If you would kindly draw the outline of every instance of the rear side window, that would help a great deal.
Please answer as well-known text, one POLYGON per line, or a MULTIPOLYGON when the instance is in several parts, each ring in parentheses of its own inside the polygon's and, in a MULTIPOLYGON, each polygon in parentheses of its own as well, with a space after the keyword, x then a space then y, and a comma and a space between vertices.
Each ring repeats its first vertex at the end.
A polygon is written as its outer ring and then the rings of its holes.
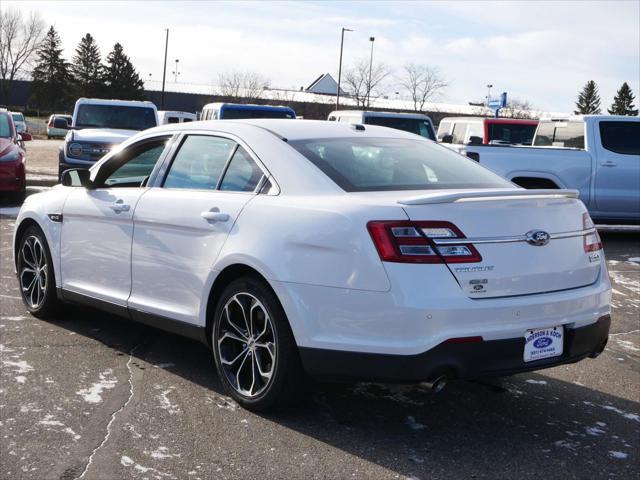
POLYGON ((168 124, 172 124, 179 123, 179 118, 177 117, 168 117, 167 122, 168 124))
POLYGON ((191 135, 187 137, 183 142, 172 163, 164 183, 164 188, 195 189, 216 189, 219 180, 226 164, 236 145, 234 141, 220 137, 191 135))
POLYGON ((419 135, 426 138, 433 140, 435 139, 431 126, 427 120, 414 118, 398 117, 389 117, 370 115, 365 118, 365 123, 373 125, 383 126, 400 130, 419 135))
POLYGON ((640 155, 640 122, 630 122, 618 121, 614 122, 604 121, 599 125, 602 144, 605 149, 616 153, 630 155, 640 155))
POLYGON ((141 187, 151 174, 155 165, 162 154, 170 137, 161 137, 156 139, 147 141, 129 146, 106 163, 99 171, 100 178, 96 178, 96 183, 108 188, 125 187, 141 187))
POLYGON ((464 143, 465 135, 468 124, 466 123, 455 123, 452 133, 453 139, 452 143, 456 144, 460 144, 464 143))
POLYGON ((452 124, 450 123, 452 122, 444 122, 444 121, 440 123, 437 136, 439 141, 441 141, 444 136, 450 134, 452 124))
POLYGON ((484 124, 481 122, 469 122, 469 128, 467 134, 466 143, 482 143, 484 136, 484 124), (472 137, 477 137, 473 139, 472 137))
POLYGON ((512 144, 531 145, 536 131, 536 125, 518 124, 490 123, 488 128, 489 132, 489 142, 493 141, 502 144, 512 144))
POLYGON ((256 188, 263 176, 262 171, 249 155, 243 147, 239 146, 234 155, 224 175, 220 190, 226 191, 253 192, 256 188))
POLYGON ((580 121, 562 122, 552 121, 554 122, 540 122, 534 141, 534 146, 550 146, 562 148, 577 148, 584 149, 584 122, 580 121))
POLYGON ((344 190, 349 192, 368 191, 418 190, 432 190, 454 188, 513 188, 513 184, 505 180, 469 159, 449 150, 421 139, 373 138, 350 137, 346 138, 315 139, 288 141, 290 145, 309 160, 344 190))

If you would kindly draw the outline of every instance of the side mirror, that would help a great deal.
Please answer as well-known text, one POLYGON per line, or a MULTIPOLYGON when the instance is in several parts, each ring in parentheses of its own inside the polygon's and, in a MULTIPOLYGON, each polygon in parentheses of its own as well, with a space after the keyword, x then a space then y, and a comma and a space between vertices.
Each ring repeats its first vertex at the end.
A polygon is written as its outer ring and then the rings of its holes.
POLYGON ((90 172, 86 169, 71 169, 63 171, 61 178, 61 183, 63 186, 78 187, 83 187, 87 188, 91 187, 90 172))
POLYGON ((54 128, 67 130, 69 129, 69 125, 66 119, 62 118, 55 118, 54 121, 54 128))
POLYGON ((445 143, 452 144, 453 142, 453 136, 450 134, 446 134, 448 135, 444 135, 441 140, 441 143, 445 143))
POLYGON ((32 141, 32 135, 26 132, 23 132, 19 134, 18 138, 22 141, 32 141))

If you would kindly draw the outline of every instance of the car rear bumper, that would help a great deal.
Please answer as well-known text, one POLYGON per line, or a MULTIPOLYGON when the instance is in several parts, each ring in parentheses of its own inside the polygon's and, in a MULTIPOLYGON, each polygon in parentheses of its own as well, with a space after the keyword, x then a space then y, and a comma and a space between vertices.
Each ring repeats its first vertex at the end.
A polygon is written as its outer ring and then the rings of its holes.
POLYGON ((4 164, 0 163, 0 191, 5 192, 21 192, 25 190, 26 186, 25 168, 23 162, 13 163, 4 164))
POLYGON ((610 315, 604 315, 592 324, 578 328, 567 328, 565 332, 564 348, 562 356, 524 363, 523 354, 525 342, 525 337, 467 343, 455 343, 446 341, 427 351, 414 355, 394 355, 310 348, 300 347, 300 354, 303 365, 308 374, 316 378, 336 380, 361 380, 385 382, 410 383, 432 380, 443 375, 453 378, 471 378, 508 375, 516 373, 542 369, 579 361, 589 356, 596 356, 603 350, 607 342, 610 325, 610 315))

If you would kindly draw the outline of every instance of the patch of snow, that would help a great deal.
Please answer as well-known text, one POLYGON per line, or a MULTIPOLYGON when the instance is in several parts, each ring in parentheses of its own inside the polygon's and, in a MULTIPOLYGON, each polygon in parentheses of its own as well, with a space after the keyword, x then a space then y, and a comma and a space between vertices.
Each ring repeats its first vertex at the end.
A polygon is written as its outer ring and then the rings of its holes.
POLYGON ((166 363, 162 363, 156 364, 155 363, 154 368, 167 368, 174 367, 175 365, 174 363, 168 362, 166 363))
POLYGON ((69 427, 68 427, 64 429, 64 432, 69 434, 72 435, 74 441, 76 441, 80 439, 81 437, 81 435, 76 434, 76 432, 69 427))
POLYGON ((120 462, 123 466, 133 466, 135 462, 129 457, 127 456, 122 456, 120 462))
POLYGON ((625 412, 613 406, 609 405, 601 405, 602 408, 609 411, 612 411, 622 416, 627 419, 632 420, 633 420, 640 423, 640 417, 638 414, 625 412))
POLYGON ((632 257, 628 259, 626 263, 632 263, 630 264, 640 265, 640 257, 632 257))
POLYGON ((63 423, 59 421, 54 419, 56 417, 53 415, 46 415, 44 419, 38 422, 40 424, 50 426, 64 426, 64 424, 63 423))
POLYGON ((14 321, 14 322, 26 320, 29 317, 23 316, 1 316, 0 319, 3 320, 10 321, 14 321))
POLYGON ((623 348, 627 350, 637 352, 635 351, 640 351, 640 348, 636 347, 634 343, 630 341, 624 340, 620 340, 616 339, 616 342, 623 348))
POLYGON ((546 381, 542 380, 527 379, 526 382, 527 383, 531 384, 546 385, 547 383, 546 381))
POLYGON ((628 456, 628 454, 624 452, 614 451, 609 451, 609 456, 613 458, 620 459, 626 459, 628 456))
POLYGON ((595 427, 586 427, 586 429, 585 429, 587 434, 593 436, 599 436, 607 432, 605 432, 605 431, 600 428, 593 426, 595 427))
POLYGON ((76 394, 82 396, 85 401, 89 403, 100 403, 102 400, 101 394, 106 390, 113 389, 117 383, 117 378, 114 377, 112 369, 108 369, 99 374, 100 381, 93 384, 90 388, 77 391, 76 394))
POLYGON ((168 452, 168 448, 163 446, 159 446, 156 450, 152 452, 150 456, 153 458, 158 459, 163 459, 167 458, 180 457, 180 454, 176 454, 166 453, 168 452))
POLYGON ((26 383, 26 377, 24 376, 16 376, 15 379, 17 382, 22 384, 26 383))
POLYGON ((23 373, 28 373, 34 370, 33 367, 23 360, 19 361, 13 361, 7 360, 3 361, 3 365, 10 367, 15 367, 14 373, 25 374, 23 373))
POLYGON ((405 419, 405 424, 409 426, 412 430, 416 430, 416 431, 425 429, 427 428, 424 424, 418 423, 414 417, 412 416, 407 416, 406 421, 405 419))
POLYGON ((554 444, 556 447, 565 448, 572 450, 574 450, 580 446, 580 443, 576 441, 562 440, 558 441, 557 440, 554 444))
POLYGON ((165 390, 158 395, 160 402, 161 408, 167 411, 171 415, 176 414, 182 412, 177 404, 172 403, 168 397, 168 394, 172 392, 175 387, 170 387, 169 389, 165 390))
POLYGON ((0 215, 3 215, 13 217, 17 217, 21 207, 17 206, 15 207, 0 207, 0 215))

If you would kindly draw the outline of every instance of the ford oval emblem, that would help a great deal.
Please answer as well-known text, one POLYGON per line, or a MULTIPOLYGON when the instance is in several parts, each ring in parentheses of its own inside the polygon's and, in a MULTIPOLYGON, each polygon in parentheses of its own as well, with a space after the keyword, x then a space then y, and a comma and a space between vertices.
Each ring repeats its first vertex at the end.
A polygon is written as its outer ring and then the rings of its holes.
POLYGON ((526 240, 530 245, 537 246, 543 246, 549 243, 550 239, 550 235, 546 232, 541 230, 532 230, 526 233, 526 240))
POLYGON ((548 347, 552 343, 552 339, 549 337, 544 336, 537 339, 533 342, 533 346, 536 348, 540 349, 548 347))

